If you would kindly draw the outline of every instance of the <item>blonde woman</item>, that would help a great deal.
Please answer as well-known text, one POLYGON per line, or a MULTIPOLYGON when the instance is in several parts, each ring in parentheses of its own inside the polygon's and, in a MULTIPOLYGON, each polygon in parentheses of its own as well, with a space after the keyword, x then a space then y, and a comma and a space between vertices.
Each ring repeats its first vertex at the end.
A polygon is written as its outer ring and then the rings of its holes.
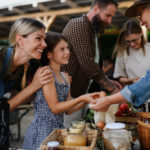
MULTIPOLYGON (((5 56, 9 49, 11 49, 10 56, 8 62, 7 68, 5 69, 5 73, 3 73, 3 82, 10 82, 19 79, 20 75, 24 71, 23 69, 24 64, 28 63, 30 59, 40 59, 43 51, 46 46, 47 46, 44 40, 45 38, 45 26, 40 22, 34 19, 30 18, 21 18, 15 22, 11 28, 9 36, 10 46, 11 47, 3 47, 0 51, 0 72, 2 72, 2 69, 4 61, 5 56)), ((25 88, 18 94, 13 98, 9 100, 10 107, 10 111, 11 110, 15 109, 18 105, 22 103, 31 95, 40 88, 44 84, 45 84, 50 81, 50 76, 51 76, 49 68, 46 66, 47 67, 39 68, 37 71, 34 76, 33 80, 30 85, 25 88)), ((8 91, 6 86, 5 89, 4 93, 8 91)))
MULTIPOLYGON (((21 84, 21 78, 25 79, 23 73, 24 75, 24 65, 28 63, 30 59, 40 59, 43 51, 46 46, 47 46, 44 39, 45 39, 45 26, 40 22, 34 19, 28 18, 21 18, 15 22, 11 28, 9 38, 10 42, 10 46, 8 47, 4 47, 0 49, 0 93, 1 103, 3 99, 3 102, 7 107, 6 100, 4 102, 3 98, 5 93, 10 91, 15 88, 16 84, 20 81, 20 86, 21 84)), ((19 104, 26 102, 31 95, 45 84, 47 84, 51 79, 51 72, 48 66, 42 67, 37 70, 35 74, 31 83, 15 96, 9 100, 7 101, 10 105, 10 109, 11 111, 16 108, 19 104)), ((6 148, 7 147, 8 149, 9 143, 8 121, 7 119, 5 123, 3 119, 2 113, 1 114, 0 138, 0 149, 6 148), (6 126, 6 128, 2 127, 6 126), (7 123, 7 127, 6 124, 7 123)), ((2 109, 6 110, 2 106, 5 106, 0 103, 1 105, 1 111, 2 111, 2 109)), ((5 112, 4 115, 8 115, 5 112)))

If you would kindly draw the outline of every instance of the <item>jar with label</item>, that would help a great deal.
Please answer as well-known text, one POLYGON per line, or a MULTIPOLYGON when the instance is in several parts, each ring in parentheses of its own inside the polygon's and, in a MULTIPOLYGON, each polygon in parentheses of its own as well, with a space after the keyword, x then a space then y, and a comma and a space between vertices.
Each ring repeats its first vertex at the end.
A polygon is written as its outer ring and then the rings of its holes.
POLYGON ((87 140, 86 136, 83 132, 83 129, 81 128, 70 127, 68 130, 68 134, 67 135, 64 139, 64 145, 69 146, 86 146, 87 140))
POLYGON ((125 129, 125 124, 121 123, 108 123, 110 124, 106 124, 106 129, 107 130, 103 131, 104 143, 105 150, 131 150, 131 142, 130 144, 131 138, 131 133, 125 129))

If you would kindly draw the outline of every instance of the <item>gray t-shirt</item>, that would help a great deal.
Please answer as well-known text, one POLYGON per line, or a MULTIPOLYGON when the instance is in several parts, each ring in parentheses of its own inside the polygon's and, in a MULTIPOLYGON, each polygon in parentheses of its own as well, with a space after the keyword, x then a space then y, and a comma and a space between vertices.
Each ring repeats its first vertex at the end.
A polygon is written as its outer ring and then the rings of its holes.
POLYGON ((137 50, 135 50, 131 48, 129 50, 129 55, 130 53, 129 57, 126 52, 122 55, 117 57, 116 60, 115 64, 115 68, 113 76, 114 78, 125 77, 130 78, 141 77, 145 74, 148 69, 150 69, 150 43, 146 43, 145 46, 145 57, 141 48, 137 50))

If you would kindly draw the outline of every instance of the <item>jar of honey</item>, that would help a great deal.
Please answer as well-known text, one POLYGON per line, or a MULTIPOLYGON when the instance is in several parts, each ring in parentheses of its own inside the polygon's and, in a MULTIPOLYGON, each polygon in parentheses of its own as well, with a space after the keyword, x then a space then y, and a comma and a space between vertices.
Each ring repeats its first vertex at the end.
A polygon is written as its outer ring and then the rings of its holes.
POLYGON ((69 146, 86 146, 87 141, 86 136, 83 132, 84 130, 81 128, 70 127, 68 130, 68 133, 64 140, 64 145, 69 146))

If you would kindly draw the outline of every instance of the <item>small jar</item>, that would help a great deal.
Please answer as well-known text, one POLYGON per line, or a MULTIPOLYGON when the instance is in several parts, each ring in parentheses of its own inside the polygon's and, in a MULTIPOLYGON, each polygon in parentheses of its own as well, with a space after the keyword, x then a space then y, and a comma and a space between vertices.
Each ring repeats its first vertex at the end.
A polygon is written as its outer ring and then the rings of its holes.
POLYGON ((83 129, 79 128, 70 127, 68 130, 68 134, 67 135, 64 139, 64 145, 69 146, 86 146, 87 141, 86 137, 83 133, 83 129))
POLYGON ((130 132, 125 129, 125 124, 121 123, 108 123, 110 124, 106 124, 106 129, 107 130, 103 131, 104 143, 105 150, 131 150, 131 146, 130 142, 131 140, 131 136, 130 132))
POLYGON ((48 149, 49 150, 59 150, 59 142, 57 141, 51 141, 47 143, 48 149))

